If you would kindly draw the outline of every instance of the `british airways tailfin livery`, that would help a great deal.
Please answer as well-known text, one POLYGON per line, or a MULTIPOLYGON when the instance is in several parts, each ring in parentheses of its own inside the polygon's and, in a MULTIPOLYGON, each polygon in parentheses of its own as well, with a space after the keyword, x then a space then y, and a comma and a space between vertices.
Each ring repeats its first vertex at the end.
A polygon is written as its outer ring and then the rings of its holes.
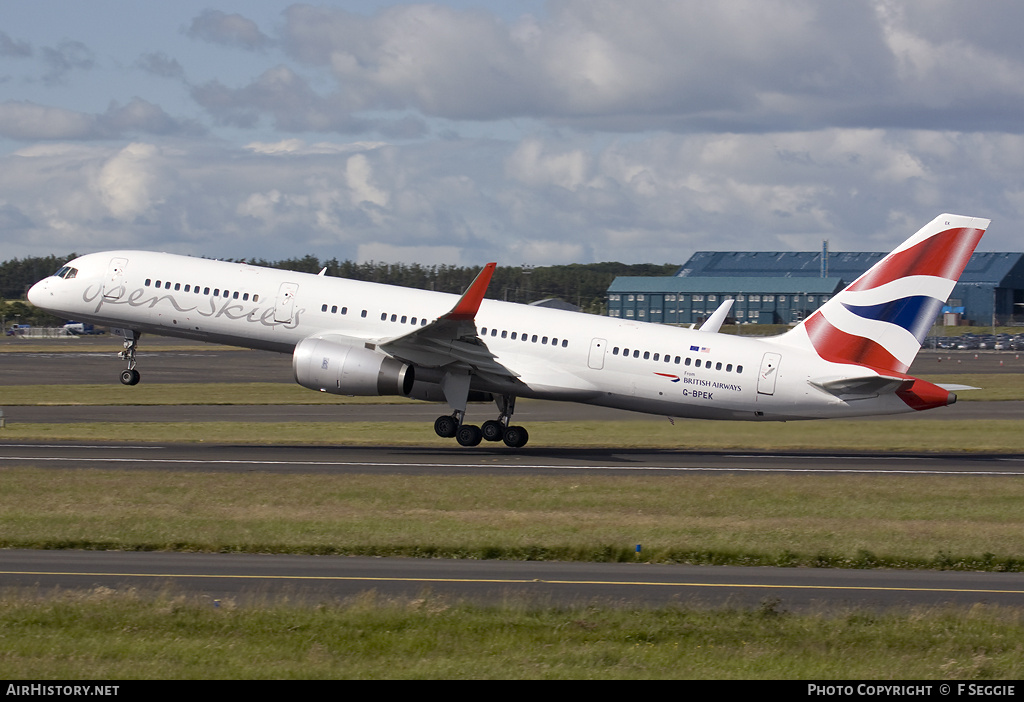
POLYGON ((673 417, 765 421, 861 416, 918 411, 952 404, 956 398, 949 390, 905 374, 990 221, 945 213, 933 220, 791 331, 767 339, 718 334, 731 300, 696 330, 483 299, 496 264, 488 264, 462 296, 146 251, 112 251, 79 256, 28 290, 29 302, 55 314, 113 328, 124 340, 122 383, 138 384, 136 349, 143 332, 292 354, 295 381, 307 388, 342 395, 397 395, 447 403, 452 411, 435 420, 435 432, 470 447, 486 440, 521 448, 529 440, 526 429, 511 423, 517 397, 587 403, 673 417), (479 426, 466 422, 467 402, 478 394, 494 398, 499 415, 479 426))

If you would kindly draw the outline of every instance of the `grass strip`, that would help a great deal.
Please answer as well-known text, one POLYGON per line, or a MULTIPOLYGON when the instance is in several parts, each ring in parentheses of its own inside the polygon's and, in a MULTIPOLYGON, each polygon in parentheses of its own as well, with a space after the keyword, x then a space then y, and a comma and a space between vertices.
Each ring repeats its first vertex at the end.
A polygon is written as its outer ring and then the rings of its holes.
MULTIPOLYGON (((230 600, 211 602, 163 593, 95 591, 38 597, 23 592, 0 595, 0 622, 4 643, 0 669, 8 680, 264 679, 672 679, 1019 680, 1024 674, 1024 610, 981 606, 969 609, 918 609, 900 612, 793 613, 782 611, 771 600, 754 609, 684 607, 640 608, 596 606, 554 607, 513 600, 499 606, 480 606, 427 595, 415 599, 388 600, 372 594, 311 608, 279 603, 251 606, 230 600)), ((133 688, 122 681, 122 693, 133 688)))
POLYGON ((1017 478, 913 475, 766 475, 550 476, 494 475, 466 476, 349 475, 93 470, 10 468, 0 471, 0 547, 276 553, 585 561, 635 561, 700 564, 1017 571, 1024 569, 1023 515, 1024 482, 1017 478))
MULTIPOLYGON (((782 423, 722 422, 703 420, 680 420, 673 425, 664 420, 549 422, 531 424, 529 450, 541 448, 588 448, 595 449, 638 448, 765 451, 797 450, 828 451, 1024 453, 1024 420, 891 420, 832 420, 782 423)), ((120 422, 51 424, 9 423, 0 435, 4 440, 41 440, 234 443, 245 444, 320 444, 324 445, 452 447, 452 441, 437 437, 428 422, 296 422, 254 423, 230 422, 120 422)), ((475 450, 504 450, 503 445, 486 444, 475 450)))

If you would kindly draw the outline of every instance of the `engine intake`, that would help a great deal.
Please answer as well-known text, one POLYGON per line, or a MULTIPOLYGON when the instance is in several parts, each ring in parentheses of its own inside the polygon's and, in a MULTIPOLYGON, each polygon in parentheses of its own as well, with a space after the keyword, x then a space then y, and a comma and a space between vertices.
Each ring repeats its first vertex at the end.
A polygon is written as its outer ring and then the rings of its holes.
POLYGON ((407 396, 411 392, 415 377, 414 368, 375 350, 351 344, 351 339, 330 334, 306 338, 296 346, 293 353, 293 366, 296 382, 304 387, 333 394, 369 396, 392 395, 407 396))

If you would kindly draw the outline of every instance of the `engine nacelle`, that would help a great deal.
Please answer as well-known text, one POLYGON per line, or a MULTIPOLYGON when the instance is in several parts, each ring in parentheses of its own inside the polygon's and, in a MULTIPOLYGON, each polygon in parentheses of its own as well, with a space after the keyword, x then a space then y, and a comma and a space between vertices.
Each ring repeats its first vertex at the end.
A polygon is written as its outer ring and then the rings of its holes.
POLYGON ((293 353, 293 366, 296 382, 304 387, 333 394, 369 396, 392 395, 407 396, 412 389, 414 381, 414 368, 377 351, 360 346, 353 346, 349 338, 327 334, 304 339, 296 346, 293 353))

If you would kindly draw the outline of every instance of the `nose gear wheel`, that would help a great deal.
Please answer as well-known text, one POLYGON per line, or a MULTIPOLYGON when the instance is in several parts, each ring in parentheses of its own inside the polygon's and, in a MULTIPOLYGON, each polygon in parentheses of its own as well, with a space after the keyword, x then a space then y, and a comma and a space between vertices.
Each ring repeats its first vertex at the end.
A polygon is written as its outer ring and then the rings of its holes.
POLYGON ((139 371, 136 368, 136 353, 139 335, 136 334, 130 337, 126 337, 124 341, 124 350, 118 353, 118 357, 127 361, 127 368, 120 373, 120 382, 125 385, 133 386, 139 383, 141 378, 139 371))

